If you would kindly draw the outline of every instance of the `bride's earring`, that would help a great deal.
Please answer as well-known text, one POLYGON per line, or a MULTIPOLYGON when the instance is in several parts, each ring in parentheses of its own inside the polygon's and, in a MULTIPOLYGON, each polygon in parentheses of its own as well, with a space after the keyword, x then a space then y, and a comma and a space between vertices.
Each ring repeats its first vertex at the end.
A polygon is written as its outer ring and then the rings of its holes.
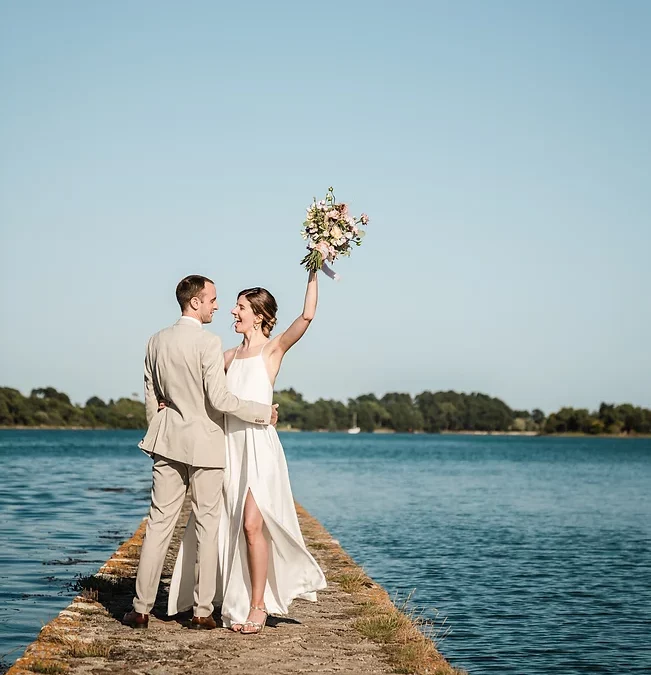
POLYGON ((254 330, 258 330, 260 328, 260 324, 254 323, 254 330))

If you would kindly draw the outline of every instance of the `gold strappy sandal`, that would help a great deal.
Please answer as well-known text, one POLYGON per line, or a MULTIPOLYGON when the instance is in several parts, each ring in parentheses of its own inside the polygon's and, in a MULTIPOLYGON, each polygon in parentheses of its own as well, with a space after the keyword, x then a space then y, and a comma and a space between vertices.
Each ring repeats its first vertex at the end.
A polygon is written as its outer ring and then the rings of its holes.
POLYGON ((263 629, 266 624, 266 620, 268 616, 268 612, 264 606, 262 607, 251 605, 249 609, 261 611, 265 614, 265 620, 261 623, 248 620, 243 623, 241 628, 239 632, 243 635, 250 635, 262 633, 263 629), (244 630, 248 626, 252 627, 255 630, 244 630))

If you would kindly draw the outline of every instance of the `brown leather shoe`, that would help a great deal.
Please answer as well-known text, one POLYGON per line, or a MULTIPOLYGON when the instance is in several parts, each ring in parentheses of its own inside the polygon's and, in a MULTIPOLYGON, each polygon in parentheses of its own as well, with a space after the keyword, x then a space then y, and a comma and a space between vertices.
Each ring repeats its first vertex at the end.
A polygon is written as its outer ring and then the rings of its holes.
POLYGON ((216 628, 217 626, 215 619, 211 616, 203 617, 193 616, 190 627, 196 629, 200 629, 211 630, 216 628))
POLYGON ((124 615, 122 620, 122 624, 127 625, 133 628, 144 629, 148 628, 149 614, 145 614, 139 613, 133 610, 124 615))

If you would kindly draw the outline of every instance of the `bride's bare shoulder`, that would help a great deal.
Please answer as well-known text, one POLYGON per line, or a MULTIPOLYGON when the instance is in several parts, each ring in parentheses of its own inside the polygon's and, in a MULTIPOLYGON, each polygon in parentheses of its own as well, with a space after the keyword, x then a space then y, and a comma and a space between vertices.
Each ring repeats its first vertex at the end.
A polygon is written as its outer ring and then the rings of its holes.
POLYGON ((227 371, 235 355, 237 348, 235 347, 230 349, 229 349, 224 352, 224 367, 227 371))

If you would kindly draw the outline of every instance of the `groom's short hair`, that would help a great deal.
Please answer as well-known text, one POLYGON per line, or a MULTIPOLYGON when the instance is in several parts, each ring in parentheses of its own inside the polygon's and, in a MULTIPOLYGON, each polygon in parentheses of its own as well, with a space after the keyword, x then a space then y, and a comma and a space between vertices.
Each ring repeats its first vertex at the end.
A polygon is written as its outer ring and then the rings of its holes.
POLYGON ((182 311, 185 310, 190 301, 194 297, 199 297, 204 288, 207 283, 215 283, 210 279, 201 275, 189 275, 180 281, 176 288, 176 298, 180 306, 182 311))

